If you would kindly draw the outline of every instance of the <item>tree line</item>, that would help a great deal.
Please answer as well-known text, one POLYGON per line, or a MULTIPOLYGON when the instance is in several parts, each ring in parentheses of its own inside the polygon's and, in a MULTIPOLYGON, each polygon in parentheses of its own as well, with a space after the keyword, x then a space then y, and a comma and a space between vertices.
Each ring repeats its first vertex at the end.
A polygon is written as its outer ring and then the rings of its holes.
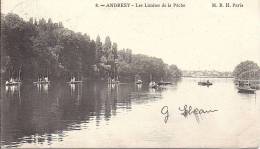
POLYGON ((1 77, 5 80, 11 77, 16 79, 19 74, 22 80, 27 80, 36 79, 48 75, 50 79, 59 80, 69 79, 72 76, 88 79, 106 80, 108 77, 113 78, 117 77, 121 80, 132 80, 135 75, 140 75, 143 79, 151 78, 156 81, 161 79, 168 80, 174 78, 178 78, 181 76, 181 72, 176 65, 168 65, 164 63, 162 59, 139 54, 133 54, 131 49, 126 49, 118 50, 117 43, 111 41, 110 37, 106 36, 104 43, 101 40, 99 36, 95 40, 91 39, 89 35, 76 32, 64 27, 62 22, 54 23, 51 19, 45 20, 44 18, 38 19, 31 18, 27 21, 24 20, 16 14, 9 13, 8 15, 1 14, 1 39, 2 43, 1 48, 1 77))

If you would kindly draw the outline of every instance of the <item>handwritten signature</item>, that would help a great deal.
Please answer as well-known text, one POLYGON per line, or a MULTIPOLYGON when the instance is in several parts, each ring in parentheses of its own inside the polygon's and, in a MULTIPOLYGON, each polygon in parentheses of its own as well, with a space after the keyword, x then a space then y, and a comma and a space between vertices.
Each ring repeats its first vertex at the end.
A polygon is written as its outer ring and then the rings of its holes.
POLYGON ((165 115, 164 116, 164 122, 167 123, 169 116, 168 106, 164 106, 161 110, 161 114, 165 115))
MULTIPOLYGON (((183 108, 179 107, 178 110, 182 112, 180 114, 184 116, 185 117, 186 117, 193 114, 197 119, 198 115, 205 114, 213 113, 214 112, 219 111, 215 109, 216 110, 207 110, 196 108, 191 107, 193 106, 184 105, 183 108)), ((167 106, 163 106, 161 110, 161 115, 162 113, 164 117, 164 121, 166 124, 168 120, 170 115, 169 112, 169 107, 167 106)))

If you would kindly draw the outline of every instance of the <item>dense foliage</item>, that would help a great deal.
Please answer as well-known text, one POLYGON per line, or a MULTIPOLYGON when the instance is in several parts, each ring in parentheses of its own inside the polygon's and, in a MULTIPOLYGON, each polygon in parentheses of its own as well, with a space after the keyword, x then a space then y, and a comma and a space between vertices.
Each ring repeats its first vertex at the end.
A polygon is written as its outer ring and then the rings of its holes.
POLYGON ((249 60, 242 62, 236 66, 233 72, 233 76, 238 79, 260 79, 260 68, 255 62, 251 61, 247 61, 249 60))
POLYGON ((133 54, 131 50, 125 49, 118 51, 116 43, 112 43, 109 37, 106 37, 104 43, 102 43, 99 35, 94 42, 87 34, 77 33, 64 27, 62 23, 53 23, 51 19, 46 20, 44 19, 36 20, 32 18, 28 21, 25 21, 16 14, 1 15, 1 38, 2 42, 1 53, 1 74, 7 79, 11 77, 17 78, 20 71, 22 80, 30 79, 34 79, 48 75, 50 79, 67 79, 72 76, 95 79, 99 79, 118 76, 120 78, 133 78, 137 74, 145 78, 149 78, 150 75, 154 80, 163 79, 168 79, 181 76, 181 71, 174 65, 169 66, 162 61, 161 59, 138 54, 137 55, 133 54))
POLYGON ((127 79, 133 79, 133 76, 138 75, 142 78, 142 80, 146 81, 155 80, 153 81, 166 80, 170 80, 172 79, 181 77, 181 71, 175 65, 171 65, 169 66, 162 61, 162 59, 148 56, 140 54, 133 55, 131 54, 131 50, 127 49, 122 49, 124 50, 119 51, 119 72, 120 76, 125 77, 131 77, 127 79))

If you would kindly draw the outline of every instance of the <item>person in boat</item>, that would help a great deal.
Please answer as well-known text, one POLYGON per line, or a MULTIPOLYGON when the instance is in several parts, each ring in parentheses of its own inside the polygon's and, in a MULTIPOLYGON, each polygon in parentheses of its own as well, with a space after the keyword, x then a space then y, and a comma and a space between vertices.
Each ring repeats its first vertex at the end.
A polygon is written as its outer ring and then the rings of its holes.
POLYGON ((210 83, 208 79, 207 82, 208 85, 210 83))
POLYGON ((75 82, 75 77, 72 77, 71 82, 75 82))
POLYGON ((48 77, 45 77, 44 80, 46 82, 48 82, 48 77))
POLYGON ((137 80, 136 84, 142 84, 142 80, 137 80))
POLYGON ((149 84, 150 87, 152 87, 156 85, 157 84, 153 81, 152 80, 149 84))

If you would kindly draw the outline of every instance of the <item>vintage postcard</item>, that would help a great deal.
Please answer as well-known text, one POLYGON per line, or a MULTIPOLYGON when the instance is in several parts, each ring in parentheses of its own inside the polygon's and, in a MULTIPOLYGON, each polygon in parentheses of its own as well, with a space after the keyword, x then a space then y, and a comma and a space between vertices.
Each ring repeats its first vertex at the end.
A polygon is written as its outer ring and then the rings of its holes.
POLYGON ((1 148, 259 148, 260 142, 260 0, 255 0, 1 0, 1 131, 1 148))

